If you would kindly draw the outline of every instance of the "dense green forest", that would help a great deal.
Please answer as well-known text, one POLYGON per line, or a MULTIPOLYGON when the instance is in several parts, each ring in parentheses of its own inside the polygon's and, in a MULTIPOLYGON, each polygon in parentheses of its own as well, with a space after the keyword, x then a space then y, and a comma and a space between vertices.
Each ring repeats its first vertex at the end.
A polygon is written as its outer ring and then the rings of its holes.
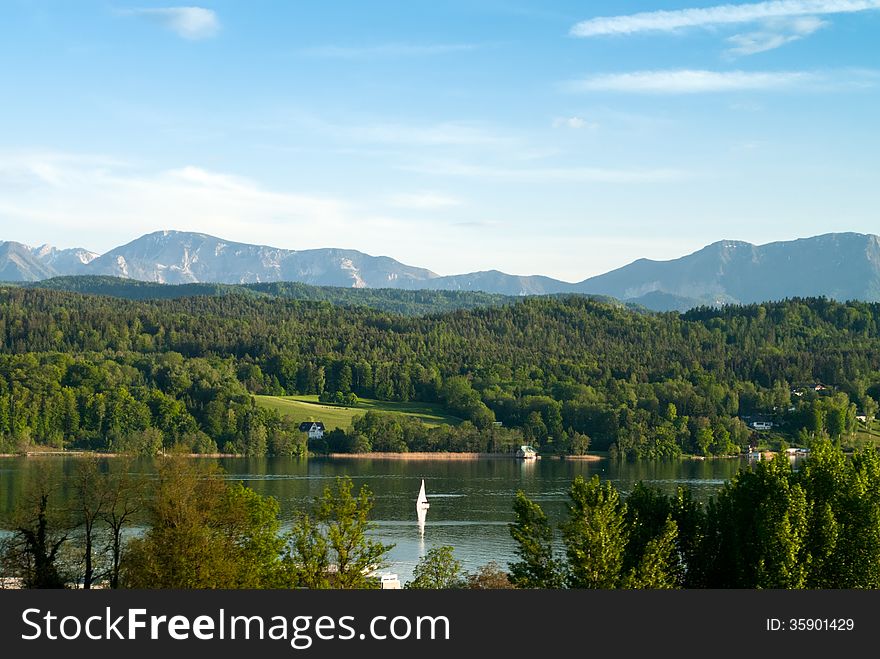
POLYGON ((334 440, 345 450, 369 450, 393 437, 396 450, 504 450, 525 440, 548 452, 607 450, 619 456, 661 458, 687 453, 724 454, 740 452, 754 437, 742 418, 771 418, 779 437, 801 444, 820 434, 845 439, 857 428, 857 415, 874 416, 880 396, 880 304, 801 299, 752 306, 696 309, 683 315, 638 313, 619 305, 581 297, 532 297, 501 305, 416 316, 397 314, 367 307, 240 293, 164 300, 130 300, 34 288, 0 288, 0 437, 6 451, 33 445, 147 452, 177 446, 194 451, 297 455, 305 451, 304 436, 277 413, 256 407, 250 394, 349 394, 374 399, 439 403, 464 422, 440 437, 417 422, 371 415, 334 440))
POLYGON ((242 284, 201 283, 181 284, 164 284, 97 275, 63 276, 35 282, 16 284, 23 287, 65 291, 94 295, 102 295, 134 300, 173 299, 196 296, 239 295, 261 297, 273 297, 307 301, 324 301, 338 305, 363 306, 401 315, 416 315, 462 309, 469 309, 512 302, 514 298, 502 295, 476 291, 420 290, 349 288, 310 285, 298 282, 273 282, 242 284))

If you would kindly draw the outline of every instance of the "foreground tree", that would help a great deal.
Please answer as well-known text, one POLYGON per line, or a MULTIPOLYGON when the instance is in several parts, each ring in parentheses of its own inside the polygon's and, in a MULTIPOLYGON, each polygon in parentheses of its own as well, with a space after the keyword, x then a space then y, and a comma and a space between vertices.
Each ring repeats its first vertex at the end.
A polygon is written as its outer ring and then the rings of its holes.
POLYGON ((321 497, 316 500, 311 514, 301 514, 291 533, 285 562, 291 583, 310 588, 331 588, 348 589, 375 588, 379 584, 371 575, 386 564, 386 556, 393 546, 370 539, 368 534, 372 526, 370 516, 373 506, 372 495, 366 486, 362 487, 356 497, 353 493, 353 483, 349 477, 337 478, 334 488, 326 487, 321 497))
POLYGON ((563 581, 559 563, 554 555, 553 540, 553 530, 545 514, 539 505, 529 500, 523 492, 519 490, 514 501, 515 520, 510 526, 510 532, 516 544, 515 552, 519 560, 509 565, 510 573, 510 582, 518 588, 546 588, 553 589, 562 587, 563 581))
MULTIPOLYGON (((880 455, 874 448, 846 458, 839 446, 822 437, 813 440, 810 455, 796 471, 783 455, 741 470, 705 505, 698 504, 685 489, 671 497, 641 484, 635 487, 624 504, 612 484, 576 478, 571 487, 569 513, 560 526, 567 553, 557 568, 567 576, 561 587, 578 588, 879 588, 880 584, 880 455)), ((552 556, 551 529, 540 507, 519 494, 513 506, 518 520, 510 528, 521 554, 530 560, 511 565, 511 580, 517 587, 548 587, 552 580, 535 576, 552 556)))
POLYGON ((638 564, 630 571, 622 583, 623 587, 638 589, 671 589, 680 587, 678 550, 676 543, 678 532, 677 524, 670 518, 664 524, 659 536, 652 539, 646 545, 638 564))
POLYGON ((52 589, 65 588, 67 580, 66 571, 60 563, 60 551, 68 540, 70 533, 66 512, 55 503, 58 496, 59 485, 40 464, 31 479, 29 490, 22 502, 13 513, 8 524, 12 531, 11 535, 0 542, 0 562, 6 575, 20 579, 23 587, 29 589, 52 589))
POLYGON ((510 565, 509 583, 518 588, 679 588, 684 580, 678 525, 673 517, 680 517, 689 529, 695 527, 689 497, 668 500, 662 493, 640 485, 632 494, 633 506, 625 504, 612 484, 602 483, 595 477, 589 481, 576 477, 569 491, 570 504, 567 518, 560 524, 565 550, 565 558, 555 558, 552 545, 553 531, 541 507, 519 492, 514 503, 515 523, 511 525, 511 533, 517 543, 517 554, 523 559, 510 565))
POLYGON ((494 560, 478 568, 476 572, 466 574, 466 588, 470 589, 483 590, 511 589, 515 587, 511 582, 508 575, 494 560))
POLYGON ((809 559, 806 543, 808 504, 804 489, 793 480, 791 467, 787 459, 778 455, 774 460, 759 462, 754 468, 741 470, 721 491, 716 500, 711 502, 707 510, 707 546, 703 556, 710 578, 709 587, 758 588, 800 588, 805 586, 809 559))
POLYGON ((611 483, 602 484, 596 475, 588 482, 578 475, 572 484, 569 495, 571 501, 568 519, 561 527, 568 560, 566 582, 570 588, 614 588, 620 586, 624 563, 624 553, 628 539, 625 519, 626 505, 620 501, 619 494, 611 483))
POLYGON ((115 589, 120 585, 121 562, 123 550, 123 533, 145 506, 146 486, 142 477, 130 475, 131 460, 123 459, 119 461, 114 461, 103 485, 105 489, 105 505, 101 512, 101 516, 108 529, 108 540, 106 549, 109 553, 108 581, 110 588, 115 589))
POLYGON ((96 458, 87 458, 77 462, 71 482, 73 487, 72 507, 79 526, 79 533, 77 539, 81 549, 83 570, 82 577, 82 589, 90 589, 96 580, 95 563, 95 546, 100 523, 108 503, 108 493, 105 482, 107 477, 101 473, 96 458))
POLYGON ((281 563, 284 540, 279 534, 278 505, 274 498, 261 496, 240 484, 230 485, 220 477, 218 470, 181 458, 173 458, 161 463, 155 491, 147 509, 149 529, 142 537, 131 541, 122 561, 120 583, 127 588, 164 588, 187 589, 222 588, 268 588, 283 585, 281 563))
POLYGON ((463 583, 461 569, 461 562, 454 557, 454 548, 449 546, 432 547, 414 568, 413 580, 406 584, 406 589, 453 589, 462 587, 463 583))
POLYGON ((316 520, 307 512, 301 512, 297 518, 289 535, 287 551, 284 560, 288 582, 298 587, 313 589, 328 589, 332 587, 330 577, 331 564, 329 543, 324 530, 316 520))
POLYGON ((808 530, 803 544, 810 557, 806 586, 812 588, 880 588, 880 455, 874 450, 857 452, 848 461, 839 449, 825 438, 812 442, 810 457, 792 478, 803 488, 810 504, 808 516, 808 530))

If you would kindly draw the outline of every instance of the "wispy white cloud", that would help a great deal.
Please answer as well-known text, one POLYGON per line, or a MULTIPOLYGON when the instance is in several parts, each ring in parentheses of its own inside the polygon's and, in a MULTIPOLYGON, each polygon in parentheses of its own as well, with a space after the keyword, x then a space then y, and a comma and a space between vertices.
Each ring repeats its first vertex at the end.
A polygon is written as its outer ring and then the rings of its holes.
POLYGON ((459 206, 462 204, 461 200, 447 195, 427 191, 425 192, 409 193, 392 195, 387 201, 388 205, 393 207, 414 210, 434 210, 459 206))
POLYGON ((479 46, 475 44, 461 43, 451 43, 423 44, 394 42, 389 43, 359 46, 324 45, 305 49, 301 53, 313 57, 335 59, 350 59, 396 57, 410 57, 429 56, 465 52, 474 50, 479 46))
POLYGON ((733 46, 725 52, 729 56, 751 55, 775 49, 785 45, 802 39, 813 34, 822 28, 830 24, 814 16, 808 16, 791 19, 768 21, 761 30, 735 35, 726 40, 733 46))
MULTIPOLYGON (((353 198, 318 196, 272 189, 255 180, 193 165, 161 169, 101 156, 40 151, 0 152, 0 221, 6 233, 1 238, 39 245, 48 240, 64 247, 79 246, 102 252, 152 230, 171 229, 208 233, 229 240, 294 249, 329 247, 352 248, 376 255, 386 255, 445 274, 498 267, 514 271, 530 258, 535 244, 523 241, 512 231, 494 231, 492 241, 506 240, 510 249, 486 251, 485 240, 474 237, 481 222, 490 230, 492 218, 458 212, 444 222, 402 209, 391 209, 386 199, 376 199, 372 204, 353 198)), ((389 195, 397 201, 439 205, 454 201, 438 193, 389 195)), ((561 262, 575 262, 578 252, 561 262)), ((537 238, 548 240, 546 231, 537 238)))
POLYGON ((335 199, 270 190, 251 180, 194 166, 157 170, 98 156, 47 152, 0 153, 0 215, 9 221, 59 228, 76 227, 85 234, 131 234, 135 225, 141 231, 171 227, 180 229, 242 236, 243 227, 268 242, 280 232, 290 231, 303 239, 299 242, 325 242, 319 232, 348 226, 355 213, 351 204, 335 199))
POLYGON ((718 26, 751 23, 773 19, 851 13, 880 9, 880 0, 774 0, 765 2, 745 4, 727 4, 704 8, 694 8, 677 10, 644 12, 634 14, 595 18, 579 22, 571 28, 570 34, 577 37, 592 37, 606 35, 627 35, 645 32, 668 32, 686 28, 708 28, 718 26))
POLYGON ((703 70, 659 70, 655 71, 642 71, 614 74, 599 74, 571 82, 566 85, 569 90, 579 92, 612 92, 666 94, 678 94, 788 89, 804 86, 825 80, 822 75, 812 72, 785 71, 777 72, 715 71, 703 70))
POLYGON ((155 22, 172 31, 182 38, 190 40, 200 40, 213 37, 219 32, 221 25, 217 15, 213 10, 194 6, 183 6, 181 7, 151 8, 140 8, 119 10, 119 14, 140 17, 155 22))
POLYGON ((575 130, 590 129, 594 129, 598 128, 598 124, 594 122, 591 122, 579 116, 574 115, 572 116, 555 118, 552 124, 554 128, 566 128, 575 130))

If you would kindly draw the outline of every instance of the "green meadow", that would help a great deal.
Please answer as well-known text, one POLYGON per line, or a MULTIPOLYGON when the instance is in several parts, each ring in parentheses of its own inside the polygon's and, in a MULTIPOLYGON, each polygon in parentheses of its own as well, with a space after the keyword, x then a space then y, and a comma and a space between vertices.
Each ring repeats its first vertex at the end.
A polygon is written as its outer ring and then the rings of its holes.
POLYGON ((441 405, 427 403, 382 401, 370 399, 359 399, 358 406, 350 407, 319 402, 317 395, 301 396, 269 396, 255 395, 256 403, 263 407, 275 410, 297 422, 310 421, 322 421, 328 431, 337 428, 346 429, 351 426, 354 417, 363 415, 369 411, 388 413, 418 418, 426 424, 432 426, 447 424, 456 425, 461 423, 461 419, 447 414, 441 405))

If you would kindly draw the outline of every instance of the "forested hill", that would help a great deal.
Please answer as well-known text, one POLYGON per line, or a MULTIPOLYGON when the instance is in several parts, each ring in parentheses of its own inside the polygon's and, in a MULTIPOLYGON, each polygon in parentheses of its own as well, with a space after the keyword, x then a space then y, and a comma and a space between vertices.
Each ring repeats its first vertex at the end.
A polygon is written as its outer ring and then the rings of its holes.
MULTIPOLYGON (((450 290, 409 290, 385 288, 351 288, 328 286, 315 286, 298 282, 269 282, 246 284, 203 283, 173 284, 156 283, 111 276, 80 275, 59 277, 33 282, 7 284, 28 288, 42 288, 135 300, 159 300, 201 296, 235 295, 275 297, 295 300, 325 302, 346 306, 363 306, 395 314, 410 316, 440 313, 462 309, 472 309, 516 302, 520 297, 474 291, 450 290)), ((583 295, 588 298, 612 304, 623 304, 609 297, 598 295, 583 295)), ((632 309, 648 311, 637 304, 626 304, 632 309)))
MULTIPOLYGON (((529 298, 505 305, 412 317, 366 308, 262 296, 223 295, 147 301, 117 299, 41 289, 3 288, 0 294, 0 432, 8 445, 25 440, 62 446, 122 447, 151 433, 149 441, 256 453, 291 451, 300 437, 269 412, 254 408, 248 393, 287 394, 353 393, 362 397, 442 403, 453 415, 467 419, 456 438, 472 450, 493 446, 496 420, 546 450, 577 450, 585 445, 648 457, 672 456, 681 452, 730 453, 747 445, 750 434, 740 417, 760 414, 773 419, 790 440, 825 433, 839 438, 855 430, 857 410, 873 416, 880 391, 880 305, 812 299, 694 311, 687 314, 638 314, 619 306, 579 297, 529 298)), ((412 428, 382 427, 410 448, 430 440, 412 428)))
POLYGON ((323 301, 338 305, 365 306, 387 312, 404 315, 416 315, 502 304, 517 299, 508 296, 477 291, 376 289, 314 286, 297 282, 272 282, 248 284, 198 283, 178 284, 165 284, 108 276, 83 275, 57 277, 40 281, 15 284, 24 287, 66 291, 136 300, 169 299, 198 296, 234 295, 275 297, 309 301, 323 301))

